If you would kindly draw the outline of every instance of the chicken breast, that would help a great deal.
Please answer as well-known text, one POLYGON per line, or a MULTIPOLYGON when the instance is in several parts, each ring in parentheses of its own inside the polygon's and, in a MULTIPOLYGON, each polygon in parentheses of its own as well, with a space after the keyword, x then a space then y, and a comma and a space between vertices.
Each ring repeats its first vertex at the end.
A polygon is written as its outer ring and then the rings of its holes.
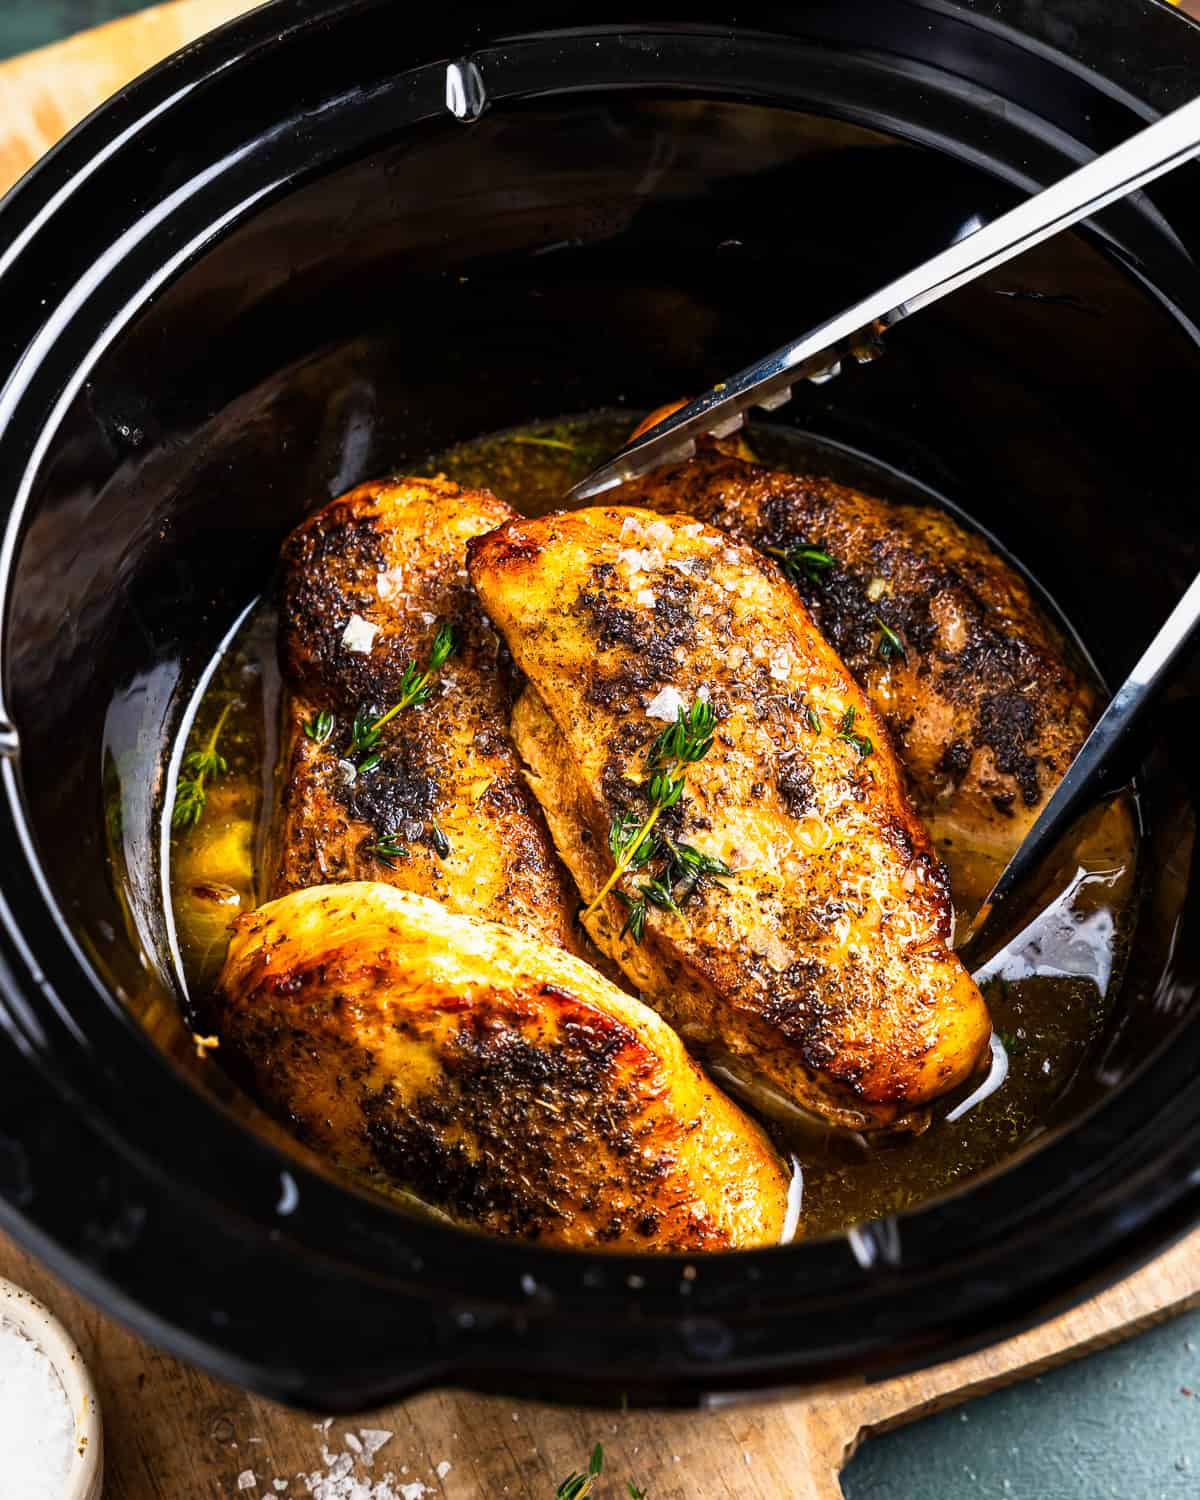
POLYGON ((500 926, 453 914, 439 903, 377 883, 349 883, 297 891, 239 919, 217 991, 223 1056, 235 1055, 261 1096, 315 1149, 381 1183, 405 1189, 464 1225, 550 1244, 590 1249, 694 1251, 778 1243, 788 1223, 789 1177, 764 1134, 707 1080, 656 1013, 621 992, 580 960, 500 926))
POLYGON ((284 545, 280 608, 282 665, 290 692, 285 729, 284 773, 267 889, 274 895, 334 881, 378 880, 443 901, 454 911, 499 921, 558 946, 575 947, 574 892, 554 853, 540 812, 525 783, 508 729, 512 698, 511 673, 499 659, 499 641, 481 612, 465 571, 466 542, 510 519, 514 512, 486 490, 464 490, 444 479, 404 479, 363 485, 328 505, 295 530, 284 545), (436 658, 439 631, 451 631, 452 653, 431 671, 412 703, 372 730, 397 703, 405 701, 436 658))
POLYGON ((589 905, 583 919, 592 937, 687 1040, 838 1127, 920 1125, 923 1105, 968 1078, 987 1049, 991 1023, 978 990, 950 948, 951 916, 945 873, 907 799, 902 774, 879 716, 771 561, 688 517, 608 507, 509 523, 469 546, 471 579, 531 685, 514 718, 514 732, 563 857, 589 905), (634 861, 600 901, 622 851, 634 861), (680 762, 680 735, 693 758, 680 762))
POLYGON ((819 628, 882 715, 905 768, 913 801, 940 851, 979 897, 1020 843, 1091 729, 1096 713, 1095 695, 1021 577, 982 539, 933 506, 888 503, 826 479, 776 472, 745 460, 746 446, 705 443, 691 460, 666 466, 613 492, 618 501, 671 514, 686 513, 770 554, 784 567, 819 628), (971 856, 982 856, 987 865, 972 878, 971 856))

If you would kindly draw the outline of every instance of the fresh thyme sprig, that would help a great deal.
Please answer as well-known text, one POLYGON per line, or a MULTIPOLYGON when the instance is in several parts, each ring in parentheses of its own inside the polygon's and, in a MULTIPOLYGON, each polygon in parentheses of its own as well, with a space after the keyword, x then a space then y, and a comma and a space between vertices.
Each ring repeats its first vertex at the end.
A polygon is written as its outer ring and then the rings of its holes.
POLYGON ((777 559, 782 570, 789 579, 795 583, 805 580, 814 585, 821 583, 824 574, 835 565, 836 559, 821 547, 808 543, 797 543, 787 546, 765 548, 766 552, 777 559))
POLYGON ((876 620, 881 632, 878 653, 880 659, 887 662, 896 656, 907 662, 907 654, 903 640, 899 634, 887 625, 880 616, 876 614, 876 620))
POLYGON ((659 874, 636 886, 637 898, 618 891, 617 896, 627 905, 628 913, 620 935, 630 935, 635 943, 641 943, 650 906, 680 915, 684 905, 708 883, 719 885, 734 872, 723 861, 703 853, 690 845, 676 842, 664 835, 656 835, 648 858, 663 860, 663 868, 659 874))
MULTIPOLYGON (((383 727, 405 709, 422 705, 431 694, 431 679, 453 654, 456 644, 452 627, 444 622, 435 635, 428 663, 422 672, 415 661, 408 662, 400 681, 397 699, 390 708, 376 718, 366 706, 360 707, 353 720, 351 735, 352 750, 357 753, 373 751, 380 741, 383 727)), ((364 760, 357 765, 360 772, 369 768, 364 760)), ((378 764, 378 757, 372 764, 378 764)))
POLYGON ((677 804, 683 792, 687 767, 704 757, 712 746, 716 715, 709 702, 697 697, 690 709, 678 708, 676 721, 654 739, 646 755, 646 770, 651 773, 648 788, 650 813, 640 822, 628 813, 619 814, 610 828, 609 847, 614 859, 614 869, 598 894, 585 909, 583 916, 593 913, 629 868, 639 868, 652 858, 655 846, 648 844, 660 815, 677 804))
POLYGON ((859 733, 854 729, 857 713, 855 706, 851 706, 846 709, 838 729, 838 737, 850 744, 857 750, 860 757, 864 759, 871 755, 874 749, 873 743, 868 736, 859 733))
POLYGON ((227 717, 233 705, 230 701, 223 708, 209 737, 202 749, 188 752, 183 759, 171 819, 173 828, 195 828, 205 809, 208 794, 207 781, 219 779, 227 773, 228 763, 216 748, 227 717))
POLYGON ((603 1466, 603 1449, 601 1444, 597 1443, 592 1452, 586 1473, 573 1472, 558 1486, 554 1500, 583 1500, 592 1493, 595 1482, 602 1472, 603 1466))

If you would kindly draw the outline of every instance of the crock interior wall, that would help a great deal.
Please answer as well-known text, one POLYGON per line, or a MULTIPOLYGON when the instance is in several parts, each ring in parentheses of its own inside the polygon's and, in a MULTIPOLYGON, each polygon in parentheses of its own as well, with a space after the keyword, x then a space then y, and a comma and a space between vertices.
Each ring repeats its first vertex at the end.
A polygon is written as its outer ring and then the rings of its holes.
MULTIPOLYGON (((711 382, 1012 201, 1012 191, 981 170, 853 125, 731 102, 604 95, 568 104, 505 107, 470 127, 423 125, 395 146, 291 193, 191 266, 111 349, 68 414, 36 492, 15 579, 10 664, 28 807, 49 880, 84 944, 185 1066, 187 1054, 169 986, 157 871, 162 759, 199 669, 240 608, 269 582, 278 542, 302 514, 350 485, 480 431, 616 402, 638 411, 711 382), (122 779, 122 840, 130 873, 124 892, 143 939, 134 941, 106 873, 103 776, 122 779)), ((1198 565, 1193 507, 1200 465, 1189 431, 1200 364, 1195 345, 1136 280, 1078 236, 1064 237, 890 334, 885 359, 802 391, 777 419, 867 451, 947 493, 1027 562, 1073 621, 1109 680, 1120 678, 1198 565)), ((1163 735, 1147 785, 1146 906, 1136 958, 1102 1067, 1105 1085, 1128 1073, 1175 1019, 1193 990, 1181 925, 1193 820, 1186 756, 1177 730, 1163 735)), ((1185 718, 1198 677, 1192 668, 1172 694, 1185 718)))

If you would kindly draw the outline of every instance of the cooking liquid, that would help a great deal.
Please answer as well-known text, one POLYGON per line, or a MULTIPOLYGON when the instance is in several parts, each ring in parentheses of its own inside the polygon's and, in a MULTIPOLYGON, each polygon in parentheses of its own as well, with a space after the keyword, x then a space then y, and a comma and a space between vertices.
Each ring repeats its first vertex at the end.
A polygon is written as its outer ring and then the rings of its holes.
MULTIPOLYGON (((737 1089, 739 1100, 762 1118, 783 1152, 799 1159, 805 1180, 800 1232, 810 1236, 901 1210, 994 1166, 1037 1135, 1098 1035, 1119 985, 1133 917, 1136 838, 1132 799, 1126 794, 1094 810, 1020 905, 1007 946, 976 972, 1009 1064, 1003 1085, 956 1120, 946 1118, 980 1082, 979 1077, 935 1106, 933 1123, 922 1135, 875 1139, 822 1130, 806 1120, 787 1119, 767 1100, 737 1089)), ((265 600, 248 611, 198 696, 187 732, 186 752, 205 751, 220 723, 216 748, 228 764, 224 774, 204 779, 205 810, 194 827, 177 828, 171 838, 170 887, 180 977, 189 997, 209 989, 223 961, 231 918, 263 899, 261 875, 277 775, 281 689, 276 662, 277 619, 265 600)), ((607 413, 491 435, 415 463, 406 472, 446 475, 464 485, 489 487, 529 515, 554 509, 566 488, 622 444, 629 429, 628 415, 607 413)), ((880 475, 846 457, 779 429, 755 429, 749 437, 758 455, 774 468, 823 473, 880 494, 880 475)), ((949 867, 956 913, 973 913, 1000 869, 995 862, 968 847, 949 845, 939 850, 949 867)), ((934 503, 919 490, 902 498, 934 503)))

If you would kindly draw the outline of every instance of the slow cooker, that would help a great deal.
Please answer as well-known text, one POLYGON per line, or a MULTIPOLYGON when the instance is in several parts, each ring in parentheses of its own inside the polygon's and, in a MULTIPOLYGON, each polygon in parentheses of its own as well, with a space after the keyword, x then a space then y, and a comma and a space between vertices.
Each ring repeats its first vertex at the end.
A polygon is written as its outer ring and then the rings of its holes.
MULTIPOLYGON (((424 13, 383 0, 277 0, 180 53, 115 97, 52 152, 0 207, 0 468, 6 526, 0 563, 0 1223, 103 1308, 172 1352, 273 1397, 332 1411, 357 1408, 434 1383, 671 1403, 855 1372, 872 1376, 946 1358, 1028 1324, 1147 1258, 1200 1217, 1200 884, 1194 878, 1200 668, 1182 670, 1143 747, 1139 915, 1126 976, 1099 1043, 1044 1129, 1001 1168, 911 1212, 789 1247, 697 1259, 573 1254, 485 1238, 414 1217, 344 1184, 286 1142, 193 1046, 178 997, 164 912, 163 762, 202 666, 270 576, 280 540, 303 513, 357 482, 487 429, 619 403, 639 412, 717 379, 1192 96, 1200 85, 1200 28, 1153 0, 867 0, 745 5, 449 4, 424 13)), ((900 470, 959 503, 1028 563, 1071 618, 1108 683, 1119 681, 1199 565, 1200 165, 1192 165, 889 334, 885 358, 803 392, 775 418, 900 470)))

